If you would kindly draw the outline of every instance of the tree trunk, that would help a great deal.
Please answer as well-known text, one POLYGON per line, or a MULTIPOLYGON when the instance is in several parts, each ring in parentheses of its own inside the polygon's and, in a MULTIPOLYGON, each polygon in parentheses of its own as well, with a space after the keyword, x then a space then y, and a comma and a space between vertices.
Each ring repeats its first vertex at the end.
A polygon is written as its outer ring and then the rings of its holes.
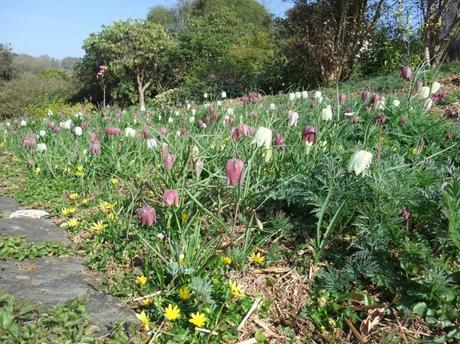
POLYGON ((106 106, 106 87, 104 84, 102 88, 103 90, 103 108, 107 107, 106 106))
POLYGON ((143 77, 141 73, 137 73, 136 76, 137 85, 138 91, 138 96, 140 108, 141 111, 145 111, 145 104, 144 93, 149 83, 146 83, 148 84, 144 86, 143 83, 143 77))
POLYGON ((431 61, 429 48, 426 46, 424 49, 424 60, 427 67, 430 68, 431 66, 431 61))

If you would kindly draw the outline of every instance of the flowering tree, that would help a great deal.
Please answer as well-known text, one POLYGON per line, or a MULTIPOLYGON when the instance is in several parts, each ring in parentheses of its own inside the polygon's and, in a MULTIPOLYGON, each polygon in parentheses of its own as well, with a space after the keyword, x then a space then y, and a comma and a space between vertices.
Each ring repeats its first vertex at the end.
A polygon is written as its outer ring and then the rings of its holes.
MULTIPOLYGON (((96 34, 92 34, 85 41, 83 47, 86 54, 82 61, 94 61, 93 56, 104 62, 115 79, 134 83, 136 87, 138 100, 141 110, 145 111, 145 93, 148 88, 158 89, 160 85, 168 76, 168 68, 169 54, 174 45, 174 40, 157 24, 140 20, 115 21, 111 26, 103 26, 102 31, 96 34)), ((96 66, 100 68, 100 63, 96 66)))

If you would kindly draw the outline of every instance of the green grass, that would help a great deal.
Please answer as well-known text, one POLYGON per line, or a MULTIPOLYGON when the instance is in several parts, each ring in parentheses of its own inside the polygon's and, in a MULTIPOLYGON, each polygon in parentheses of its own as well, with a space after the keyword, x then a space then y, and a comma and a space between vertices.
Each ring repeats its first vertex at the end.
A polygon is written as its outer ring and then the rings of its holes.
POLYGON ((0 234, 0 260, 11 259, 19 259, 17 260, 32 259, 47 256, 68 256, 74 254, 74 250, 70 245, 66 245, 59 243, 48 242, 39 244, 32 243, 28 241, 23 237, 7 236, 0 234))

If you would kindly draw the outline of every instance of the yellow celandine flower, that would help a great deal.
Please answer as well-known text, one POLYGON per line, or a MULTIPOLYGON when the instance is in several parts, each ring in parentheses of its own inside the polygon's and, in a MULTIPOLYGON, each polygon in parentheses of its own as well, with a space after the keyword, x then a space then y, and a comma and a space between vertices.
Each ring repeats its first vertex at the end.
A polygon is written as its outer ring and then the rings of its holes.
POLYGON ((105 224, 101 221, 97 221, 90 226, 90 230, 92 231, 99 232, 104 230, 107 226, 106 224, 105 224))
POLYGON ((114 177, 111 179, 112 186, 113 185, 115 186, 119 184, 119 179, 118 179, 114 177))
POLYGON ((142 287, 143 286, 147 283, 148 279, 146 276, 142 275, 141 276, 137 276, 135 282, 142 287))
POLYGON ((235 281, 229 280, 229 285, 231 294, 236 297, 243 297, 244 295, 243 291, 242 290, 235 281))
POLYGON ((68 228, 74 228, 78 226, 79 225, 79 221, 76 219, 70 219, 67 223, 68 228))
POLYGON ((142 300, 141 304, 143 305, 141 306, 147 306, 151 303, 151 299, 149 298, 145 298, 147 299, 142 300))
POLYGON ((76 211, 76 209, 72 207, 68 208, 65 208, 61 209, 61 215, 64 216, 68 216, 74 214, 76 211))
POLYGON ((41 171, 41 169, 42 168, 38 167, 33 170, 34 174, 38 175, 41 171))
POLYGON ((107 214, 107 219, 111 221, 112 221, 114 220, 116 216, 115 213, 111 213, 107 214))
POLYGON ((191 298, 191 290, 187 287, 183 287, 181 288, 180 288, 178 293, 179 297, 183 300, 187 300, 191 298))
POLYGON ((169 304, 164 310, 164 316, 167 320, 172 321, 176 320, 180 315, 180 309, 175 305, 169 304))
POLYGON ((71 169, 68 167, 67 168, 66 167, 64 171, 66 174, 70 174, 71 173, 71 169))
POLYGON ((68 196, 69 200, 74 201, 78 199, 79 195, 78 193, 72 193, 68 196))
POLYGON ((99 203, 98 207, 100 211, 107 213, 108 212, 114 208, 114 206, 113 204, 106 201, 102 201, 104 202, 99 203))
POLYGON ((259 252, 253 252, 250 257, 251 262, 255 264, 261 264, 265 261, 265 257, 259 252))
POLYGON ((224 265, 228 265, 232 264, 232 258, 231 258, 228 256, 223 256, 222 255, 221 260, 224 265))
POLYGON ((194 313, 191 313, 191 318, 190 316, 189 322, 196 326, 197 327, 203 327, 207 320, 206 316, 202 313, 198 312, 194 313))
POLYGON ((78 165, 80 166, 77 166, 76 170, 75 175, 79 177, 84 175, 84 169, 83 165, 78 165))
POLYGON ((89 199, 87 198, 83 198, 81 202, 81 204, 85 206, 89 204, 89 199))
POLYGON ((149 327, 150 320, 145 311, 142 311, 140 314, 136 314, 136 316, 140 321, 145 331, 149 331, 150 329, 150 325, 149 327))

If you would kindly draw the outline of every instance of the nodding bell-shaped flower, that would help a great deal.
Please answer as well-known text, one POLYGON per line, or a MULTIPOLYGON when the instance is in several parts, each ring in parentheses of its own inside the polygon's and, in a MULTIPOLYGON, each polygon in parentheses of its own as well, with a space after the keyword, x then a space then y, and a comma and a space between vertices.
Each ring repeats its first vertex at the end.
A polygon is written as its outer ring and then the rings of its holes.
POLYGON ((314 95, 314 99, 317 100, 321 98, 322 98, 322 94, 321 91, 315 91, 314 95))
POLYGON ((222 91, 221 96, 222 99, 225 99, 227 96, 226 92, 224 91, 222 91))
POLYGON ((107 127, 105 130, 105 134, 108 136, 113 136, 115 137, 120 135, 121 131, 119 128, 113 127, 107 127))
POLYGON ((316 131, 315 127, 309 126, 308 126, 304 128, 302 134, 302 140, 307 143, 313 143, 316 139, 316 131))
POLYGON ((338 98, 338 101, 339 105, 344 105, 346 101, 346 97, 345 94, 340 94, 338 98))
POLYGON ((371 164, 373 155, 369 152, 364 150, 360 150, 360 151, 355 152, 352 156, 349 163, 348 170, 350 172, 354 172, 357 176, 361 174, 367 170, 371 164))
POLYGON ((292 92, 288 94, 288 98, 290 101, 294 101, 296 97, 295 93, 292 93, 292 92))
POLYGON ((271 147, 272 143, 272 130, 264 127, 259 127, 256 132, 253 139, 252 143, 258 145, 256 146, 261 147, 263 146, 268 149, 271 147))
POLYGON ((306 91, 302 91, 301 94, 301 98, 303 99, 307 99, 308 97, 308 92, 306 91))
POLYGON ((20 126, 23 127, 25 127, 27 125, 27 121, 23 120, 20 121, 20 126))
POLYGON ((297 99, 301 99, 301 93, 302 92, 298 91, 296 92, 295 93, 295 98, 297 99))
POLYGON ((30 149, 35 148, 36 142, 35 136, 33 135, 28 135, 24 137, 22 143, 23 147, 26 148, 30 149))
POLYGON ((163 153, 163 158, 165 166, 169 173, 172 170, 174 163, 176 159, 176 157, 168 152, 164 154, 163 153))
POLYGON ((329 105, 327 105, 326 108, 323 109, 321 115, 322 120, 328 121, 332 120, 332 115, 333 117, 331 106, 329 105))
POLYGON ((166 206, 170 206, 174 205, 177 207, 179 207, 179 194, 177 190, 175 189, 168 189, 164 191, 163 198, 163 204, 166 206))
POLYGON ((128 127, 126 128, 125 128, 124 132, 124 136, 127 137, 134 138, 136 135, 136 130, 132 128, 128 127))
POLYGON ((72 120, 70 119, 66 120, 68 121, 60 122, 60 126, 61 128, 70 130, 72 125, 72 120))
POLYGON ((276 105, 274 103, 270 103, 269 107, 269 111, 275 111, 276 109, 276 105))
POLYGON ((150 138, 152 139, 148 139, 146 140, 147 148, 150 149, 154 149, 158 147, 158 143, 155 138, 150 138))
POLYGON ((89 125, 87 122, 82 122, 81 124, 81 128, 84 130, 88 129, 89 125))
POLYGON ((378 106, 380 99, 379 95, 375 94, 373 94, 370 99, 370 103, 373 109, 374 107, 374 109, 378 106))
POLYGON ((244 164, 242 160, 235 158, 234 158, 227 161, 226 166, 227 184, 230 185, 241 185, 243 181, 242 177, 244 170, 244 164))
POLYGON ((299 115, 297 112, 293 111, 289 111, 288 118, 288 125, 291 126, 296 126, 298 121, 299 115))
POLYGON ((441 87, 441 84, 438 82, 434 82, 431 87, 431 91, 430 89, 431 95, 432 95, 438 92, 441 87))
POLYGON ((412 77, 412 70, 410 66, 405 66, 401 68, 400 76, 406 81, 411 81, 412 77))
POLYGON ((78 126, 74 128, 74 134, 77 136, 82 136, 83 132, 82 128, 78 126))
POLYGON ((200 158, 196 158, 194 162, 194 167, 195 173, 197 177, 198 178, 199 178, 202 172, 204 165, 204 159, 200 158))
POLYGON ((400 105, 400 101, 398 99, 394 99, 392 102, 392 105, 395 107, 399 107, 400 105))
POLYGON ((285 140, 283 136, 281 134, 277 133, 275 136, 275 143, 276 147, 280 149, 284 149, 285 145, 285 140))
POLYGON ((99 138, 100 139, 98 134, 93 132, 89 135, 90 142, 94 143, 99 142, 99 138))
POLYGON ((159 129, 159 134, 162 136, 166 136, 168 131, 167 132, 167 128, 163 127, 159 129))
POLYGON ((44 143, 39 143, 38 145, 37 143, 36 150, 38 152, 43 152, 47 150, 47 145, 44 143))
POLYGON ((369 91, 365 90, 364 90, 361 95, 362 100, 365 102, 369 99, 369 95, 370 95, 369 91))
POLYGON ((419 88, 418 94, 419 98, 424 99, 426 99, 430 97, 430 87, 426 86, 423 86, 419 88))
POLYGON ((101 150, 101 147, 99 143, 97 142, 90 144, 89 152, 92 154, 93 154, 97 155, 100 154, 101 150))
POLYGON ((157 223, 157 217, 155 209, 151 207, 145 206, 138 210, 138 218, 141 226, 148 227, 150 227, 157 223))

